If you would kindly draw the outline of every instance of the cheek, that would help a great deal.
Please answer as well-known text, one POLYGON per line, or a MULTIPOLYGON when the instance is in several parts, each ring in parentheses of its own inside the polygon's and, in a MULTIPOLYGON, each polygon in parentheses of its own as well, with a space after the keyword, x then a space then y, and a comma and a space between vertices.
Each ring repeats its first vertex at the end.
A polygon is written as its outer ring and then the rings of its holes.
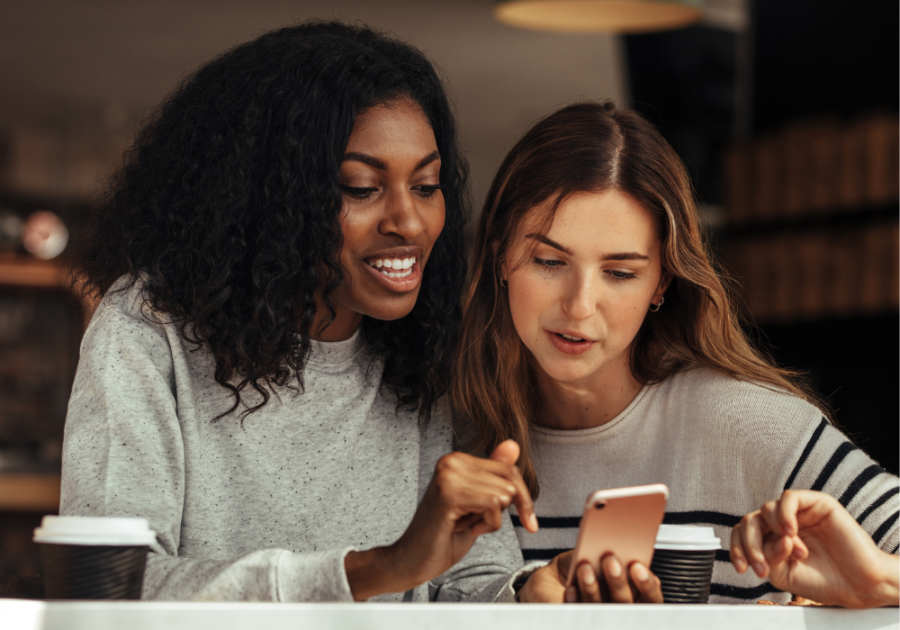
POLYGON ((520 337, 527 342, 538 335, 541 325, 541 318, 552 306, 554 300, 549 287, 544 283, 538 282, 521 273, 512 273, 508 282, 509 306, 514 325, 520 337))
POLYGON ((441 201, 438 208, 432 213, 426 215, 426 231, 430 236, 432 240, 432 246, 443 230, 446 219, 446 213, 444 201, 441 201))
POLYGON ((372 221, 366 216, 366 213, 359 212, 351 213, 346 211, 341 213, 340 222, 342 237, 342 243, 341 258, 349 257, 353 257, 353 251, 368 239, 370 233, 377 229, 377 224, 371 225, 372 221))
POLYGON ((621 336, 628 338, 629 344, 639 330, 647 315, 645 305, 648 298, 642 291, 616 303, 610 304, 607 314, 611 330, 618 330, 621 336))

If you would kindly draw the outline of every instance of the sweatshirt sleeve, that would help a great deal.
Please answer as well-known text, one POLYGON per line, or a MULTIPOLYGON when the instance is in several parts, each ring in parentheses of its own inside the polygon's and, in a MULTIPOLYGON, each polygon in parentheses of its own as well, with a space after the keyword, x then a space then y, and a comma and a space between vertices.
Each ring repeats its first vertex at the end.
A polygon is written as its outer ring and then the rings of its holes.
POLYGON ((823 419, 811 426, 801 441, 783 488, 810 489, 826 492, 836 498, 872 537, 882 550, 897 554, 900 542, 898 532, 898 516, 900 512, 900 479, 886 471, 855 445, 839 430, 823 419))
MULTIPOLYGON (((523 565, 522 554, 508 513, 504 510, 502 527, 498 531, 480 536, 462 559, 447 571, 428 583, 428 593, 430 601, 451 602, 508 602, 513 572, 523 565)), ((442 400, 437 406, 429 422, 424 428, 421 446, 419 493, 420 502, 429 483, 438 459, 453 448, 450 414, 446 400, 442 400)))
POLYGON ((143 599, 161 600, 349 601, 353 599, 344 569, 344 557, 353 547, 298 554, 284 549, 257 550, 241 557, 217 560, 180 558, 179 549, 185 485, 185 458, 175 385, 174 362, 168 336, 175 327, 152 322, 122 306, 134 297, 134 290, 106 295, 83 339, 79 364, 68 409, 64 438, 60 514, 87 516, 138 516, 147 518, 157 535, 146 566, 143 599))

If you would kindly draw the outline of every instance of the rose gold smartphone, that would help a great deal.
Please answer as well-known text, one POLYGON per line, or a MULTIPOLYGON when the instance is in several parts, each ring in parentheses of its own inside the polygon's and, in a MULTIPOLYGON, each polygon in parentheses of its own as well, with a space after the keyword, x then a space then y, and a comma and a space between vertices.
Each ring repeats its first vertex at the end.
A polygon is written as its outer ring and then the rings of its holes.
POLYGON ((609 553, 614 554, 626 569, 636 560, 649 567, 652 559, 657 531, 663 519, 669 491, 663 483, 640 486, 601 490, 592 493, 587 499, 581 521, 575 553, 567 581, 567 586, 573 583, 576 567, 584 560, 589 562, 596 574, 600 575, 600 564, 602 557, 609 553))

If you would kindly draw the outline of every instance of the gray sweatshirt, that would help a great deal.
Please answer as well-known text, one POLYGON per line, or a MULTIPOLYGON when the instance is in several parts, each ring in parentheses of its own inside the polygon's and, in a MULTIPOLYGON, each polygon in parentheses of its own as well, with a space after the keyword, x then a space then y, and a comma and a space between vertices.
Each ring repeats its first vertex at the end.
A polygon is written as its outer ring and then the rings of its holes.
MULTIPOLYGON (((421 427, 415 413, 396 411, 395 399, 380 390, 383 362, 367 354, 358 331, 349 341, 315 344, 304 374, 305 392, 282 389, 259 411, 240 422, 239 413, 212 420, 231 406, 233 398, 213 380, 214 360, 205 348, 195 350, 164 317, 143 307, 139 284, 126 291, 111 290, 100 304, 84 337, 65 427, 60 515, 147 517, 158 536, 146 568, 143 599, 168 600, 353 601, 343 564, 346 553, 394 543, 408 526, 440 456, 451 450, 452 435, 447 404, 439 405, 428 424, 421 427)), ((500 532, 480 537, 468 554, 447 573, 409 592, 377 596, 375 601, 494 601, 511 599, 510 572, 522 564, 521 552, 507 515, 500 532)))

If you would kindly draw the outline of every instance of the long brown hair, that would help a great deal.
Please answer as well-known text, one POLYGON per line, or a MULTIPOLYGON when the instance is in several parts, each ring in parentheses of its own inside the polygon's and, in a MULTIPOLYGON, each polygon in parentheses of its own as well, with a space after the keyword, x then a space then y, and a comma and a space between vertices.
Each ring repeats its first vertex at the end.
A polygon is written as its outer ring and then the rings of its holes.
POLYGON ((467 294, 451 392, 456 414, 474 423, 475 433, 467 447, 488 453, 500 442, 511 437, 523 448, 519 466, 534 498, 540 491, 530 452, 529 427, 539 413, 536 385, 526 351, 513 326, 507 294, 500 284, 501 266, 522 220, 535 208, 546 209, 542 228, 548 231, 558 205, 572 193, 617 190, 633 197, 653 216, 659 232, 663 269, 673 276, 665 295, 665 307, 644 321, 632 345, 630 363, 633 376, 643 384, 659 382, 687 367, 703 366, 739 379, 785 390, 817 404, 793 371, 778 367, 751 344, 744 333, 721 275, 715 270, 706 249, 687 171, 678 156, 655 128, 635 112, 604 104, 587 102, 566 107, 537 122, 506 156, 490 188, 477 230, 470 287, 467 294))

